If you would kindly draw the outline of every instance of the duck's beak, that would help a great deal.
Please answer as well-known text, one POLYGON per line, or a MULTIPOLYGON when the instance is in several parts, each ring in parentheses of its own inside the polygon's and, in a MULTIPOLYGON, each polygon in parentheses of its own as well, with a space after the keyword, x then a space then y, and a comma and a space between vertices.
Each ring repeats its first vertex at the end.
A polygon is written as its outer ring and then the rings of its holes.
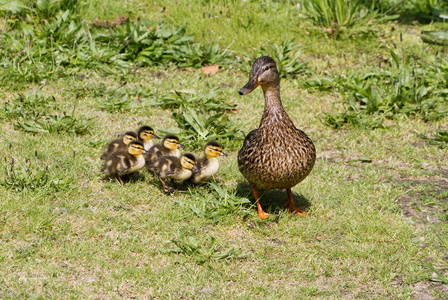
POLYGON ((154 134, 153 137, 153 138, 158 139, 160 139, 160 137, 154 134))
POLYGON ((143 149, 143 154, 148 154, 149 152, 150 151, 144 150, 143 149))
POLYGON ((198 167, 195 165, 194 164, 193 169, 196 173, 198 171, 198 167))
POLYGON ((227 154, 222 151, 221 151, 220 155, 223 156, 229 156, 227 154))
POLYGON ((253 91, 258 85, 258 81, 256 77, 254 76, 255 77, 250 76, 252 77, 249 80, 249 81, 239 92, 240 95, 245 95, 253 91))
POLYGON ((178 146, 178 148, 185 148, 185 146, 184 145, 179 143, 178 146))

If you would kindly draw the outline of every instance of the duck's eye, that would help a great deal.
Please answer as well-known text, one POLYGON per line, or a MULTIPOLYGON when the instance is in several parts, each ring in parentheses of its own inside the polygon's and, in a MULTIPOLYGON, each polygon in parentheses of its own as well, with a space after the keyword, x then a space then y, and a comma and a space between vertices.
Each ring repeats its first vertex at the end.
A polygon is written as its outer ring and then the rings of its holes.
POLYGON ((266 71, 270 69, 270 66, 267 66, 263 69, 266 71))

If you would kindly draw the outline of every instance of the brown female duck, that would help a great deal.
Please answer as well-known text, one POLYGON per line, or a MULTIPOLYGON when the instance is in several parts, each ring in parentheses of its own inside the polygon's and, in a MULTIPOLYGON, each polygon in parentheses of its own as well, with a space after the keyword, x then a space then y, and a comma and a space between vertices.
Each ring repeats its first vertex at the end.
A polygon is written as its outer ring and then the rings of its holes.
POLYGON ((286 189, 288 197, 287 205, 290 212, 304 216, 308 215, 295 206, 291 191, 292 187, 301 182, 312 170, 316 156, 314 144, 306 134, 295 126, 284 109, 280 97, 280 79, 274 60, 266 55, 255 60, 249 81, 239 92, 240 96, 250 93, 258 86, 262 87, 265 100, 265 108, 258 128, 250 132, 246 137, 242 147, 238 154, 238 162, 239 170, 253 187, 253 194, 256 201, 259 217, 264 219, 269 216, 263 211, 259 201, 258 187, 265 189, 286 189))

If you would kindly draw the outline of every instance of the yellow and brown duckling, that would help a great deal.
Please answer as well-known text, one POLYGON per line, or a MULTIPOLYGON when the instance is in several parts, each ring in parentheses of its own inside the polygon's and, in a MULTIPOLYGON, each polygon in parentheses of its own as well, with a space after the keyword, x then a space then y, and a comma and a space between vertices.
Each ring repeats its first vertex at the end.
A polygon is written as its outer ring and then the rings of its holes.
POLYGON ((153 140, 154 138, 159 139, 160 137, 154 134, 154 130, 149 126, 142 126, 137 130, 138 139, 143 142, 144 146, 146 151, 148 151, 154 146, 154 142, 153 140))
POLYGON ((124 185, 121 176, 132 173, 137 171, 145 166, 145 159, 142 154, 147 152, 144 148, 143 142, 136 140, 130 142, 126 150, 118 151, 107 157, 105 164, 101 171, 103 171, 107 176, 115 175, 121 184, 124 185))
POLYGON ((184 148, 184 145, 180 144, 178 136, 172 135, 166 135, 163 139, 161 143, 155 145, 151 148, 146 156, 146 164, 149 170, 154 171, 153 165, 160 157, 167 156, 171 156, 179 158, 181 157, 181 153, 179 148, 184 148))
POLYGON ((227 156, 227 154, 223 152, 222 147, 220 144, 214 141, 210 141, 205 145, 204 150, 205 155, 198 159, 196 165, 198 170, 193 173, 192 177, 190 177, 190 181, 195 184, 199 184, 207 181, 211 178, 218 172, 219 166, 219 162, 217 157, 221 155, 223 156, 227 156))
POLYGON ((132 131, 128 131, 120 137, 110 142, 108 145, 100 158, 105 161, 109 156, 118 151, 126 151, 128 146, 131 141, 136 140, 137 140, 138 137, 136 133, 132 131))
POLYGON ((288 197, 287 205, 290 212, 307 217, 307 213, 297 208, 294 204, 291 188, 305 179, 312 169, 316 158, 316 152, 312 140, 301 130, 297 129, 284 109, 280 97, 280 80, 276 64, 272 58, 266 56, 255 59, 249 81, 239 92, 240 96, 250 93, 258 86, 262 87, 265 100, 265 108, 258 129, 253 130, 246 136, 243 145, 238 154, 238 165, 240 171, 253 188, 253 194, 256 201, 259 217, 263 219, 269 217, 261 208, 257 187, 265 189, 286 189, 288 197))
POLYGON ((165 156, 161 157, 154 162, 153 166, 154 172, 155 172, 165 191, 166 192, 171 192, 174 190, 167 186, 163 180, 163 179, 170 178, 175 185, 174 181, 178 181, 182 182, 188 179, 192 176, 193 171, 197 169, 196 166, 196 159, 194 155, 190 153, 184 153, 180 158, 173 156, 165 156))

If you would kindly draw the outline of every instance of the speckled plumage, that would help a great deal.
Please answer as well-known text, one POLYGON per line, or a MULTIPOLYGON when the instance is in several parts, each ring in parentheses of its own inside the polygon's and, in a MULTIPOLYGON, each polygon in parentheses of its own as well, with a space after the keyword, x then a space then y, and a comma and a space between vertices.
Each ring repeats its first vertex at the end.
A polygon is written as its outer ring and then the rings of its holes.
POLYGON ((204 155, 196 161, 196 166, 198 170, 194 172, 190 179, 191 183, 197 184, 205 182, 211 179, 218 172, 219 168, 219 162, 217 158, 218 155, 228 156, 222 150, 222 146, 215 141, 210 141, 205 145, 204 150, 204 155))
POLYGON ((101 171, 108 175, 116 175, 121 176, 132 173, 139 170, 145 166, 145 160, 142 154, 145 150, 143 144, 139 141, 136 140, 129 143, 127 150, 117 151, 111 155, 107 157, 105 164, 101 171), (134 144, 137 148, 133 149, 134 144))
POLYGON ((181 181, 187 180, 192 174, 192 169, 187 169, 182 167, 179 157, 169 156, 165 156, 158 159, 154 164, 154 169, 157 175, 164 179, 168 178, 176 180, 181 181))
POLYGON ((239 170, 251 185, 265 189, 288 189, 302 181, 310 172, 314 165, 316 154, 314 145, 310 138, 302 131, 296 128, 283 107, 280 98, 280 80, 275 63, 270 57, 260 57, 254 62, 251 77, 248 84, 240 90, 240 94, 247 94, 260 85, 263 89, 265 100, 265 107, 258 129, 252 130, 246 137, 242 147, 238 154, 238 162, 239 170))
POLYGON ((118 138, 110 142, 107 146, 100 159, 105 160, 111 155, 116 152, 122 151, 126 151, 129 144, 131 140, 136 140, 138 137, 136 133, 131 131, 129 131, 124 134, 118 138), (125 143, 125 139, 127 140, 127 144, 125 143))
MULTIPOLYGON (((149 170, 154 171, 154 167, 153 166, 156 161, 160 158, 164 156, 171 156, 179 158, 181 157, 181 153, 180 150, 179 150, 176 145, 176 148, 170 149, 166 147, 166 141, 169 140, 175 140, 179 143, 179 140, 177 136, 173 135, 169 135, 165 136, 162 142, 158 144, 156 144, 149 149, 148 153, 145 157, 146 161, 146 166, 147 166, 149 170)), ((183 147, 180 143, 179 146, 183 147)))
POLYGON ((166 192, 171 192, 174 190, 167 186, 163 179, 169 178, 173 181, 184 181, 190 178, 194 169, 196 169, 195 165, 196 161, 195 157, 190 153, 185 153, 180 158, 172 156, 166 156, 162 157, 155 161, 153 165, 153 169, 166 192))

